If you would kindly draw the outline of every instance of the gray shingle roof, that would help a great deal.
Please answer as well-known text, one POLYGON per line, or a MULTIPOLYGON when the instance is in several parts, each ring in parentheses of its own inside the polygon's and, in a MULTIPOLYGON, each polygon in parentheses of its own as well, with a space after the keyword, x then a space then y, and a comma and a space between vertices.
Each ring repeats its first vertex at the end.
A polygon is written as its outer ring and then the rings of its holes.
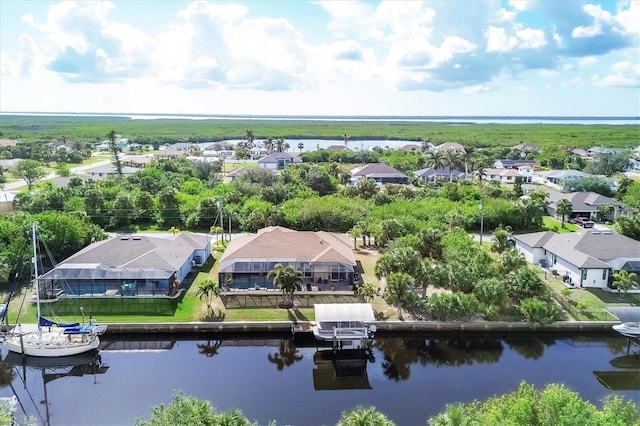
POLYGON ((351 170, 351 175, 354 177, 374 177, 378 176, 391 177, 399 177, 408 178, 405 174, 390 166, 386 164, 382 163, 371 163, 364 166, 351 170))
POLYGON ((527 234, 513 235, 512 238, 519 241, 532 248, 542 248, 545 243, 557 233, 550 231, 543 231, 541 232, 531 233, 527 234))
POLYGON ((582 268, 609 268, 616 259, 623 258, 630 260, 640 260, 640 242, 611 231, 584 231, 565 234, 556 234, 543 245, 544 249, 565 259, 575 265, 582 268))
POLYGON ((275 152, 268 155, 258 160, 258 163, 276 163, 280 160, 287 160, 294 163, 302 163, 302 159, 299 157, 286 152, 275 152))

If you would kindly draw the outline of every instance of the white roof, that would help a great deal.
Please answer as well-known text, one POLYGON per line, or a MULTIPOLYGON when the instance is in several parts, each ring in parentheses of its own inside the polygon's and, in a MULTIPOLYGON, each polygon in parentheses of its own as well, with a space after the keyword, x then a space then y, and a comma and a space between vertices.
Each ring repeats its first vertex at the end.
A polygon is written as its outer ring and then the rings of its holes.
POLYGON ((375 318, 372 305, 367 303, 338 303, 336 304, 314 304, 315 312, 315 318, 316 322, 337 322, 358 321, 362 322, 371 321, 375 321, 375 318))

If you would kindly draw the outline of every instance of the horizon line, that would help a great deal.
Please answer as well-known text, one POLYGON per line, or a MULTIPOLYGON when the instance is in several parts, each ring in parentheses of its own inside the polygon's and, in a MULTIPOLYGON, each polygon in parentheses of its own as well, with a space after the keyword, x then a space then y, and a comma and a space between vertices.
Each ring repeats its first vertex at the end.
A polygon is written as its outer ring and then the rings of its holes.
POLYGON ((390 114, 382 115, 341 115, 319 114, 227 114, 205 113, 164 113, 150 112, 146 113, 138 112, 100 112, 38 111, 0 111, 0 115, 80 115, 103 116, 165 116, 188 117, 212 117, 277 118, 428 118, 438 119, 449 118, 471 118, 475 119, 490 118, 519 119, 533 119, 538 118, 553 119, 640 119, 640 115, 632 116, 608 115, 394 115, 390 114))

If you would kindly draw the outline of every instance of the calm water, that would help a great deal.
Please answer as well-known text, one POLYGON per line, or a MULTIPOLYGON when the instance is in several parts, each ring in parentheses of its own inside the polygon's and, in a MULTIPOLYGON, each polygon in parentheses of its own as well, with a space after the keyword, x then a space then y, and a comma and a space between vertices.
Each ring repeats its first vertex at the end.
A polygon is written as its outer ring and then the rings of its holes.
POLYGON ((534 337, 484 338, 465 339, 453 337, 444 339, 433 336, 377 338, 373 349, 374 361, 342 360, 335 365, 330 361, 321 361, 314 341, 301 342, 275 337, 271 339, 115 341, 104 340, 99 365, 62 368, 36 368, 17 366, 7 362, 0 363, 0 396, 18 396, 18 414, 25 412, 36 416, 40 424, 63 425, 129 425, 138 417, 148 417, 152 406, 170 401, 175 389, 208 401, 221 412, 240 407, 246 416, 262 425, 274 419, 281 425, 334 425, 342 412, 358 405, 374 405, 399 425, 424 425, 427 419, 442 410, 446 403, 479 399, 514 390, 522 380, 541 387, 552 382, 562 382, 596 404, 607 394, 616 392, 640 404, 640 360, 625 356, 627 341, 622 337, 609 335, 571 338, 534 337), (612 386, 626 389, 611 391, 598 378, 598 374, 612 386))

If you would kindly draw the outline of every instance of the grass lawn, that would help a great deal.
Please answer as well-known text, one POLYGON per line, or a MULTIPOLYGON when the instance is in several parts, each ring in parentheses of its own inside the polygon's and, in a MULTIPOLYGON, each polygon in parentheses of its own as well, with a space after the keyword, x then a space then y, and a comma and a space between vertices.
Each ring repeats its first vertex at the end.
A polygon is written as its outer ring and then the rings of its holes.
POLYGON ((561 222, 549 216, 543 216, 543 226, 548 230, 553 231, 559 233, 568 233, 580 230, 582 228, 574 224, 569 223, 565 221, 565 225, 564 229, 561 222))

